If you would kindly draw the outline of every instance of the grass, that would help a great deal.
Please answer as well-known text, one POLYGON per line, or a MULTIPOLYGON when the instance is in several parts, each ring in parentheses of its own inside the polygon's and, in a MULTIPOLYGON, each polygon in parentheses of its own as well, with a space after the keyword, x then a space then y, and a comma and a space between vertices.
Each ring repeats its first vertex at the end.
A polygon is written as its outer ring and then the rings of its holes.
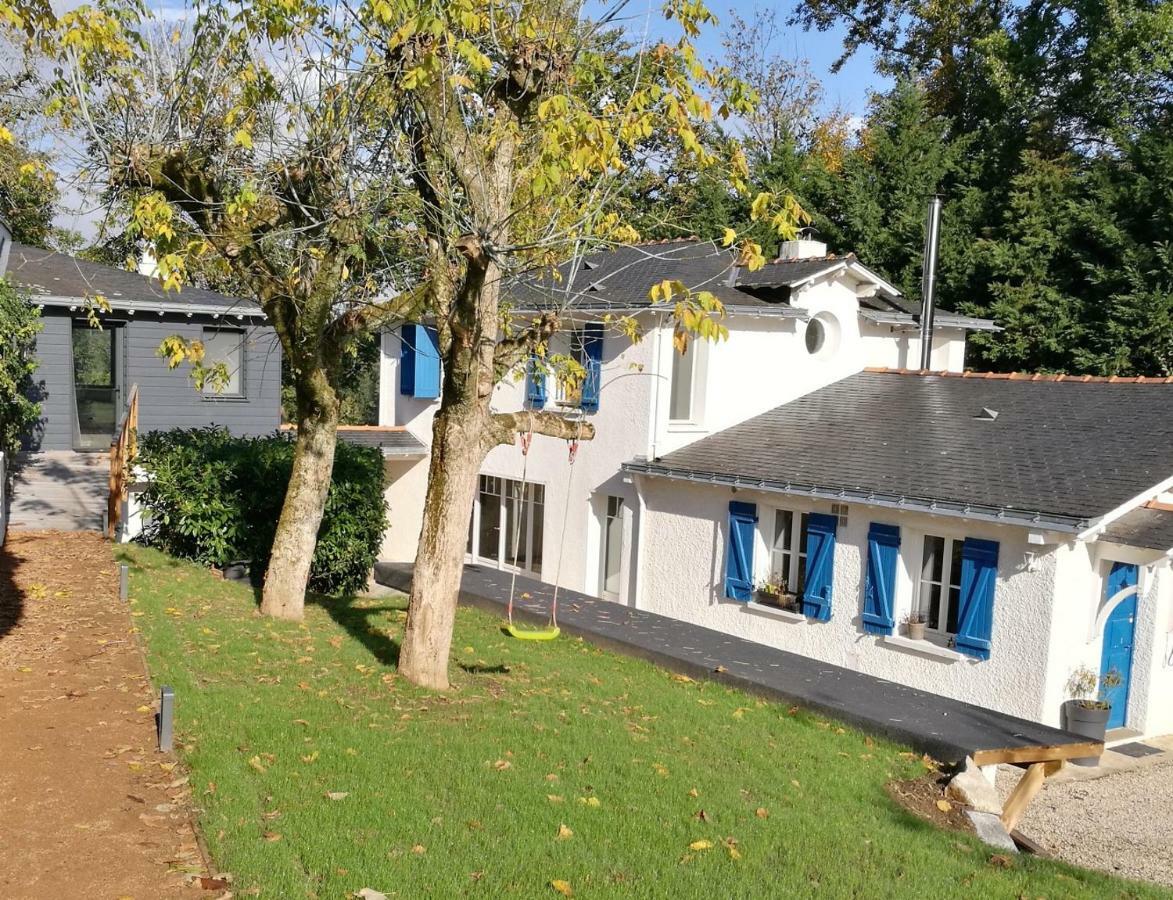
POLYGON ((577 897, 768 897, 772 896, 1045 897, 1165 896, 1155 889, 1023 856, 1004 863, 972 838, 937 830, 891 803, 883 785, 925 771, 916 754, 805 712, 764 702, 720 685, 696 682, 569 638, 546 644, 509 640, 494 617, 462 608, 453 647, 454 690, 442 696, 417 690, 395 675, 394 660, 405 617, 405 599, 397 597, 312 604, 303 624, 276 622, 257 617, 252 592, 150 550, 127 547, 134 615, 145 639, 153 678, 177 691, 176 726, 208 844, 219 866, 235 875, 237 892, 251 888, 262 897, 346 898, 366 886, 399 897, 557 897, 552 881, 566 882, 577 897))

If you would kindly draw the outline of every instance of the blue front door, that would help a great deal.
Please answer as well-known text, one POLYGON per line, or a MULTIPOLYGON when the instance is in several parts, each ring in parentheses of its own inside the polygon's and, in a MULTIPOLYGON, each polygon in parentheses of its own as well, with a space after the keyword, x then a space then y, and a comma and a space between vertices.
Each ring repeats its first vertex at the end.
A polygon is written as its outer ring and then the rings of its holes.
MULTIPOLYGON (((1111 704, 1111 712, 1107 723, 1109 728, 1123 727, 1126 719, 1130 676, 1131 672, 1137 600, 1135 591, 1115 607, 1104 624, 1101 677, 1113 670, 1119 675, 1120 684, 1106 692, 1106 698, 1111 704)), ((1116 562, 1112 566, 1105 588, 1105 601, 1109 600, 1123 589, 1136 586, 1138 571, 1135 565, 1116 562)))

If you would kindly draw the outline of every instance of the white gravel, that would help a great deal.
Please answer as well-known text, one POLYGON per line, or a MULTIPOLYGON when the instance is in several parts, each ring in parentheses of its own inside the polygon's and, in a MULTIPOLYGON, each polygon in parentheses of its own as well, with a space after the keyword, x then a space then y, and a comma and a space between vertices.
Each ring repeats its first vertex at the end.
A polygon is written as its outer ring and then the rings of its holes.
MULTIPOLYGON (((1027 810, 1017 829, 1039 843, 1055 856, 1071 864, 1098 869, 1124 877, 1148 880, 1173 887, 1173 761, 1164 761, 1160 764, 1111 774, 1097 779, 1047 783, 1027 810)), ((999 793, 1004 801, 1021 775, 1021 770, 1003 766, 996 775, 999 793)))

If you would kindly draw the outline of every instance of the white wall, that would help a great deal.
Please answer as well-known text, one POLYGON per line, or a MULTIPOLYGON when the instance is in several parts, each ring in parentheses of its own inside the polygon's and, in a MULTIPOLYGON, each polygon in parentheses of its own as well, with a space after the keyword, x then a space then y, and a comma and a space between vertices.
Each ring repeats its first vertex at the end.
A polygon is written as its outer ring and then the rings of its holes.
MULTIPOLYGON (((851 504, 846 526, 839 529, 835 551, 832 614, 830 622, 787 621, 722 597, 728 504, 732 498, 758 504, 760 518, 768 506, 829 513, 831 505, 761 494, 639 476, 648 510, 644 523, 640 608, 911 686, 1034 719, 1042 718, 1048 631, 1055 580, 1055 558, 1043 557, 1034 572, 1025 569, 1026 531, 1021 529, 851 504), (895 609, 898 624, 911 607, 914 570, 924 533, 999 540, 999 585, 996 593, 991 660, 979 661, 935 647, 939 654, 913 650, 865 633, 860 626, 868 529, 871 521, 901 526, 902 540, 895 609)), ((764 547, 755 549, 755 567, 764 565, 764 547)))

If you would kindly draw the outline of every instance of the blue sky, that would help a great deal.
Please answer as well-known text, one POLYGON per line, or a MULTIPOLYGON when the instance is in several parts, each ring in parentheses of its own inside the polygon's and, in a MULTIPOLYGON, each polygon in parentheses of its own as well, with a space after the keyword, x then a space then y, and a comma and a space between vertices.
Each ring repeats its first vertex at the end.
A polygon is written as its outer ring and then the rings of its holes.
MULTIPOLYGON (((757 10, 774 9, 780 27, 774 50, 790 60, 807 59, 813 74, 822 82, 824 89, 824 106, 829 109, 837 107, 852 115, 862 116, 866 111, 869 92, 888 87, 889 81, 874 73, 873 54, 866 50, 858 51, 838 73, 831 73, 831 66, 842 53, 845 30, 840 27, 825 32, 805 31, 797 26, 784 26, 797 0, 773 3, 750 0, 709 0, 709 7, 722 23, 716 28, 706 28, 697 43, 703 57, 709 59, 722 55, 721 34, 732 10, 747 21, 752 21, 757 10)), ((667 33, 660 10, 662 0, 632 0, 623 12, 625 26, 637 34, 647 27, 667 33)), ((599 3, 600 8, 610 8, 612 1, 599 3)))

